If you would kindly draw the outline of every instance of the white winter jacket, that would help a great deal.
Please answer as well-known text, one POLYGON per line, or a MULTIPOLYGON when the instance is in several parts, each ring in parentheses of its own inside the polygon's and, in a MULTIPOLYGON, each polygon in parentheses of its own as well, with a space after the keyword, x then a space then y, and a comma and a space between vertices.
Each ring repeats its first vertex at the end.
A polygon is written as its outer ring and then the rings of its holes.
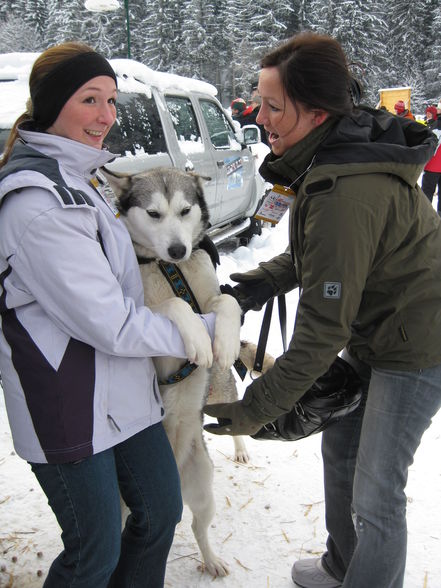
MULTIPOLYGON (((143 290, 136 257, 127 230, 90 182, 98 168, 113 159, 114 155, 62 137, 30 131, 19 131, 24 142, 18 141, 7 165, 0 169, 0 366, 7 410, 15 448, 19 455, 28 461, 42 463, 72 462, 109 448, 162 419, 163 413, 152 357, 166 355, 185 358, 183 342, 173 322, 143 306, 143 290)), ((211 333, 214 326, 214 316, 204 315, 211 333)))

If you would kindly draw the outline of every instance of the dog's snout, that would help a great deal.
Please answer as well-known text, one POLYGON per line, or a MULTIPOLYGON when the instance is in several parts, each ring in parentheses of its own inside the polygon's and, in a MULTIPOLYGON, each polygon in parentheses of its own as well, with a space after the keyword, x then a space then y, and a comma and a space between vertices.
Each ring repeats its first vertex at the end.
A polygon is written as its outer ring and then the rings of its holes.
POLYGON ((168 253, 170 257, 171 258, 175 260, 179 260, 183 258, 185 255, 187 250, 185 245, 184 245, 180 243, 176 244, 172 244, 168 249, 168 253))

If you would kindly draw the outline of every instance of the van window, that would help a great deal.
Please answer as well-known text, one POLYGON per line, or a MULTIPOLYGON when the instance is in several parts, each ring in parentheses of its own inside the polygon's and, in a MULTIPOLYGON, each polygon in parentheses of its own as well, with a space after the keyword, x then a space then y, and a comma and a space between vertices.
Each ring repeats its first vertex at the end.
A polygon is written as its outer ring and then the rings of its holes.
POLYGON ((219 108, 217 104, 208 100, 200 100, 200 105, 207 127, 211 141, 216 148, 236 148, 237 144, 232 127, 231 126, 223 111, 219 108))
POLYGON ((118 96, 117 103, 117 120, 106 138, 105 143, 111 152, 125 154, 130 153, 134 155, 141 153, 155 154, 160 153, 166 153, 167 149, 161 122, 155 101, 153 97, 149 98, 144 94, 120 92, 118 96))
POLYGON ((11 129, 6 129, 0 128, 0 153, 1 155, 3 151, 7 140, 11 131, 11 129))
POLYGON ((168 109, 170 113, 173 124, 176 134, 178 142, 182 151, 186 152, 193 147, 200 147, 199 151, 203 151, 202 139, 194 110, 189 98, 177 96, 172 96, 168 95, 165 98, 168 109))

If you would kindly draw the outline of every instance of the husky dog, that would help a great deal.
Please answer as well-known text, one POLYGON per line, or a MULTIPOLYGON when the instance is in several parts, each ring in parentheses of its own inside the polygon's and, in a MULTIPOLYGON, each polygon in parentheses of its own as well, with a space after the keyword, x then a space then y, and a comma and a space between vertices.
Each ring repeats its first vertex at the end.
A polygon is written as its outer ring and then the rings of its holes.
MULTIPOLYGON (((214 576, 226 576, 229 571, 227 565, 213 553, 209 543, 207 530, 216 510, 212 489, 213 466, 203 439, 201 410, 206 398, 211 374, 213 396, 217 400, 222 393, 225 401, 237 400, 237 389, 230 368, 240 352, 240 308, 235 299, 229 295, 221 294, 213 262, 207 251, 205 234, 209 218, 200 177, 172 168, 159 168, 131 176, 119 177, 104 173, 117 197, 117 206, 129 231, 139 260, 145 295, 145 304, 154 311, 167 315, 179 328, 190 360, 197 358, 199 366, 186 377, 175 383, 166 380, 182 367, 183 361, 172 357, 154 357, 165 411, 164 426, 173 449, 180 474, 183 499, 193 513, 192 528, 202 554, 205 568, 214 576), (178 297, 160 267, 160 261, 174 264, 178 267, 203 313, 214 311, 216 316, 213 350, 214 362, 210 375, 211 353, 211 342, 200 319, 187 302, 178 297)), ((246 462, 248 458, 243 441, 235 437, 236 458, 246 462)))

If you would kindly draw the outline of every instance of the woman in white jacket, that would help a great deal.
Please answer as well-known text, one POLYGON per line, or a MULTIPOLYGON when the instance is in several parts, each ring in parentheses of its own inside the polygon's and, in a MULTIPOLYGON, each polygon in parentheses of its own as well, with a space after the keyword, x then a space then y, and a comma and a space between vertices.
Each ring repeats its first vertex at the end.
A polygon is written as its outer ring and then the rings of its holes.
MULTIPOLYGON (((32 68, 28 111, 16 121, 0 165, 0 366, 7 409, 16 452, 29 462, 62 529, 63 551, 54 561, 44 584, 45 588, 163 587, 167 557, 182 510, 179 480, 174 458, 161 423, 163 410, 151 357, 165 355, 187 358, 179 330, 170 320, 143 307, 143 291, 136 258, 127 230, 103 195, 95 177, 96 169, 116 157, 103 149, 103 142, 116 117, 117 79, 107 60, 88 47, 78 43, 65 43, 42 52, 32 68), (120 492, 131 511, 121 538, 120 492)), ((210 333, 214 327, 213 315, 201 316, 210 333)), ((203 352, 195 361, 206 362, 203 352)))

